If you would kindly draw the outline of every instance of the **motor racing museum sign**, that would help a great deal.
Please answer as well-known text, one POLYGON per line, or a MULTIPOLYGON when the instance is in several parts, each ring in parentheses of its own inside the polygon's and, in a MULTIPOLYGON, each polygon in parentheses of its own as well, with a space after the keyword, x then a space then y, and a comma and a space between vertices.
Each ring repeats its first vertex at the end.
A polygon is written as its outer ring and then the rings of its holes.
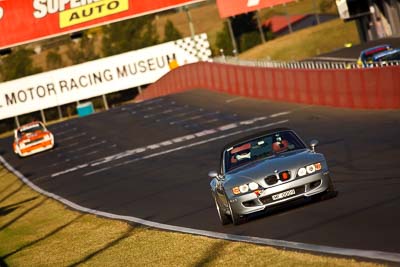
POLYGON ((24 114, 31 112, 61 105, 143 85, 153 83, 168 72, 172 66, 172 61, 174 67, 200 61, 208 61, 211 55, 210 46, 206 34, 198 35, 142 49, 121 54, 84 63, 52 71, 29 76, 8 82, 0 83, 0 120, 24 114))
POLYGON ((0 0, 0 42, 0 49, 18 45, 38 40, 81 30, 142 15, 197 2, 205 0, 166 0, 148 1, 126 0, 17 0, 0 0))

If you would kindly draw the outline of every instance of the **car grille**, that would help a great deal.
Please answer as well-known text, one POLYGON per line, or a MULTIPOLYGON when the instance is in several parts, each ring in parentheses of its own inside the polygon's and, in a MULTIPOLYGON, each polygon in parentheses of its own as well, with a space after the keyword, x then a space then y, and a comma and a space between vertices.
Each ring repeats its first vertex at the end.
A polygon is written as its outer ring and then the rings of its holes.
MULTIPOLYGON (((274 202, 273 198, 272 200, 272 195, 276 195, 274 194, 259 198, 260 201, 264 204, 268 204, 274 202)), ((305 186, 301 186, 294 188, 295 190, 295 195, 289 196, 292 197, 301 194, 303 194, 305 191, 305 186)), ((277 192, 276 194, 280 193, 281 192, 277 192)), ((286 189, 285 191, 287 191, 286 189)), ((283 190, 282 192, 284 192, 283 190)), ((280 200, 282 200, 281 198, 280 200)))
POLYGON ((275 176, 277 175, 271 175, 265 178, 265 180, 266 184, 270 186, 276 184, 278 181, 277 177, 275 176))

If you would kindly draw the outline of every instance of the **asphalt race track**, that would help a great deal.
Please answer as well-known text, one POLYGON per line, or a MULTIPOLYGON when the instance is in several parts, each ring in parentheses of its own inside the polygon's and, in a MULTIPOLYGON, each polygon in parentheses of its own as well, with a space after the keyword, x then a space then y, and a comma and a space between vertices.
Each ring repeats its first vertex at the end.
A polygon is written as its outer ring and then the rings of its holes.
POLYGON ((49 127, 55 136, 57 146, 53 150, 22 159, 12 154, 12 138, 0 139, 0 154, 17 170, 42 189, 56 194, 82 206, 115 214, 132 216, 160 223, 218 232, 346 248, 400 253, 400 110, 380 111, 341 109, 263 101, 213 93, 203 90, 188 92, 115 108, 108 111, 63 122, 49 127), (339 193, 336 198, 323 201, 297 201, 285 208, 274 208, 242 225, 221 226, 209 189, 208 171, 218 169, 220 150, 226 143, 257 131, 274 127, 291 127, 308 142, 312 139, 318 139, 321 143, 316 149, 326 155, 334 183, 339 193))

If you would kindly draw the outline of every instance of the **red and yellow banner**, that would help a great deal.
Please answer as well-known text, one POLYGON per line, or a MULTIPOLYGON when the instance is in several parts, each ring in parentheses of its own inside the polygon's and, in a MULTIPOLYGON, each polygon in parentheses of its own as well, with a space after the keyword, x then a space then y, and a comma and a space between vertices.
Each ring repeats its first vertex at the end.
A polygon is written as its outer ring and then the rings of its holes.
POLYGON ((134 0, 17 0, 0 0, 0 49, 14 46, 50 37, 77 31, 117 21, 172 8, 205 0, 146 0, 142 1, 134 0))
POLYGON ((224 18, 254 11, 260 9, 274 6, 290 2, 294 2, 296 0, 217 0, 218 9, 220 14, 220 18, 224 18))

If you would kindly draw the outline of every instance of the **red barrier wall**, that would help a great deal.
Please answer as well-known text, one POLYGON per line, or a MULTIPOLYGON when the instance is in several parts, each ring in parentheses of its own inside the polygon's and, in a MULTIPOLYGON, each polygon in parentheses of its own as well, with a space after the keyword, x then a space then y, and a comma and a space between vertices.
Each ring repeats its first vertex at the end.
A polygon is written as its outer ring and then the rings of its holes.
POLYGON ((320 70, 286 69, 239 66, 225 64, 201 62, 193 64, 182 66, 172 71, 147 88, 141 96, 143 100, 192 89, 202 88, 236 95, 288 102, 350 108, 373 109, 400 109, 400 66, 379 68, 361 69, 320 70))

